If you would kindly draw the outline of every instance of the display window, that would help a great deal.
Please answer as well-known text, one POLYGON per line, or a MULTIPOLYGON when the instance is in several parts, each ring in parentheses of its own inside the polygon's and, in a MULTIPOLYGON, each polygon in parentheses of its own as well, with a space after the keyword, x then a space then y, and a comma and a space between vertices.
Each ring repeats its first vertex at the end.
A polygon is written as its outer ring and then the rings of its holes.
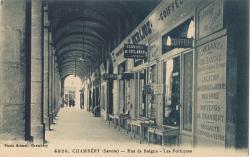
POLYGON ((139 112, 139 117, 146 117, 146 90, 145 86, 146 82, 146 76, 145 78, 146 72, 145 70, 141 70, 141 71, 137 73, 138 84, 137 88, 138 86, 138 96, 139 112))
MULTIPOLYGON (((157 109, 156 101, 156 97, 152 91, 150 89, 150 92, 147 92, 146 98, 147 100, 147 117, 150 118, 155 118, 156 116, 156 107, 157 109)), ((156 64, 153 65, 147 68, 147 83, 150 87, 151 89, 153 85, 157 83, 157 69, 156 64)))
POLYGON ((167 58, 163 59, 162 66, 163 83, 164 87, 163 98, 163 124, 171 126, 178 127, 183 130, 190 132, 192 131, 192 127, 193 93, 193 48, 194 36, 195 30, 193 17, 192 17, 182 23, 171 31, 165 34, 162 39, 162 50, 163 54, 167 54, 167 58))

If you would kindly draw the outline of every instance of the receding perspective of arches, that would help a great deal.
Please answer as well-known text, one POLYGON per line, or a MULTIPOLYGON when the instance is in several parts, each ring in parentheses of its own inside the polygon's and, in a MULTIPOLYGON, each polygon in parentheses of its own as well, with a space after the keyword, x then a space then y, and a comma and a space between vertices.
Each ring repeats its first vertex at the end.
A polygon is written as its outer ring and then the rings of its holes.
POLYGON ((66 156, 166 156, 247 156, 249 147, 249 0, 0 0, 0 157, 11 156, 66 156))

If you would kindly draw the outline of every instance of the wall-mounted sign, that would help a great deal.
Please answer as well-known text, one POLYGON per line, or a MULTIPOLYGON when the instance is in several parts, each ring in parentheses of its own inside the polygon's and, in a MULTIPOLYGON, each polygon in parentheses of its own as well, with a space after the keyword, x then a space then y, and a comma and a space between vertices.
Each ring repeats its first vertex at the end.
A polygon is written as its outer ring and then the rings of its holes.
POLYGON ((192 48, 193 46, 193 39, 191 38, 172 38, 169 36, 168 35, 167 42, 167 46, 174 48, 192 48))
POLYGON ((129 80, 134 78, 134 73, 125 72, 118 76, 119 79, 124 80, 129 80))
POLYGON ((154 40, 152 43, 149 44, 149 60, 151 61, 158 58, 160 55, 160 49, 159 51, 160 46, 159 39, 154 40))
POLYGON ((211 34, 223 28, 223 4, 222 0, 217 0, 215 1, 206 7, 202 9, 198 12, 199 23, 198 24, 198 34, 199 38, 201 38, 211 34))
POLYGON ((196 62, 197 63, 196 70, 196 92, 195 96, 196 102, 195 106, 196 110, 195 116, 196 124, 195 132, 198 140, 200 137, 221 143, 225 145, 226 117, 226 74, 227 70, 226 66, 227 62, 227 37, 222 37, 198 47, 197 51, 196 62))
POLYGON ((124 58, 129 58, 140 59, 144 59, 146 56, 147 51, 147 47, 146 45, 134 44, 124 44, 124 58))
POLYGON ((159 20, 162 21, 166 19, 168 17, 170 17, 172 13, 173 13, 180 8, 181 8, 186 0, 175 0, 171 2, 170 5, 166 6, 162 11, 161 13, 160 11, 160 15, 159 20))
POLYGON ((104 75, 103 73, 103 80, 116 80, 118 76, 117 74, 109 74, 105 73, 104 75))

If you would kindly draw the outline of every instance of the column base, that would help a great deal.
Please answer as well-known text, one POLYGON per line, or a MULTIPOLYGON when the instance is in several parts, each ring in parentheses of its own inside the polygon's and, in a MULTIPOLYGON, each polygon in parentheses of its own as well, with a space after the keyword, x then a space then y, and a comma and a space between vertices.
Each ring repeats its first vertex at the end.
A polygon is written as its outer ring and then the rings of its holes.
POLYGON ((53 124, 54 124, 54 120, 53 113, 50 113, 49 116, 50 125, 53 124))
POLYGON ((45 142, 45 128, 44 124, 42 124, 40 125, 32 126, 32 136, 31 136, 33 144, 44 144, 45 142))
POLYGON ((44 117, 44 120, 45 130, 49 130, 50 129, 49 125, 50 127, 50 118, 48 117, 44 117))

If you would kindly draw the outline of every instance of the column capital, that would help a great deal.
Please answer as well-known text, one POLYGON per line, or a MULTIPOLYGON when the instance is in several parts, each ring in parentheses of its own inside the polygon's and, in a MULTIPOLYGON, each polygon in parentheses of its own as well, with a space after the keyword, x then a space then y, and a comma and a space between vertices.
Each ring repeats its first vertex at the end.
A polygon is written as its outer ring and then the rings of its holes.
POLYGON ((44 22, 43 20, 44 24, 44 28, 49 29, 50 23, 48 17, 48 7, 46 6, 43 7, 44 17, 44 22))

